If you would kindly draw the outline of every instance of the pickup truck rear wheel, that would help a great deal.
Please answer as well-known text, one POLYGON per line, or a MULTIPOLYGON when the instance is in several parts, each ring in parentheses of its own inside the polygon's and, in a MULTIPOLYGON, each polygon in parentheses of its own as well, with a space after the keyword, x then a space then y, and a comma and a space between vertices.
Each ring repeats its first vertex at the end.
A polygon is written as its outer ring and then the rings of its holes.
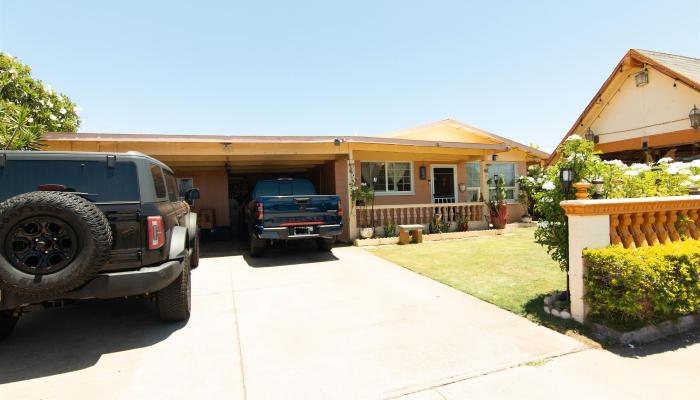
POLYGON ((328 252, 332 250, 334 243, 334 238, 318 238, 316 242, 316 243, 318 250, 328 252))
POLYGON ((259 257, 263 255, 265 250, 266 244, 266 240, 258 238, 253 234, 251 232, 249 239, 249 252, 252 257, 259 257))
POLYGON ((11 310, 4 310, 0 312, 0 340, 7 338, 11 334, 19 319, 19 314, 11 310))
POLYGON ((179 276, 170 284, 156 293, 156 298, 160 319, 164 321, 183 321, 189 319, 191 308, 191 280, 190 257, 186 256, 183 261, 183 270, 179 276))
POLYGON ((0 203, 0 288, 25 296, 43 297, 62 294, 82 285, 95 275, 105 264, 109 256, 113 241, 112 234, 107 218, 93 203, 77 195, 64 192, 38 191, 16 196, 0 203))

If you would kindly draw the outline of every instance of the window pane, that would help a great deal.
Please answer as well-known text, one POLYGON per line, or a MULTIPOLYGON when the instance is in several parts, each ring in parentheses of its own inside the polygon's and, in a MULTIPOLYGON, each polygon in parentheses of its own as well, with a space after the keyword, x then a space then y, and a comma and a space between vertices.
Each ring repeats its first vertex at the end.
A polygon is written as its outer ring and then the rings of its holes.
POLYGON ((185 194, 188 190, 193 188, 193 179, 191 178, 177 178, 178 188, 179 186, 180 192, 180 197, 184 198, 185 194))
POLYGON ((504 186, 509 187, 515 186, 515 163, 500 163, 498 164, 492 164, 489 168, 489 176, 493 179, 496 175, 502 174, 504 178, 504 186))
POLYGON ((377 183, 374 183, 374 187, 375 191, 386 191, 386 176, 385 163, 365 162, 361 162, 361 182, 370 185, 371 185, 375 178, 377 183))
POLYGON ((54 184, 63 185, 78 192, 90 193, 89 199, 98 202, 125 201, 138 201, 140 197, 138 177, 136 167, 132 161, 118 161, 114 168, 108 168, 106 162, 100 161, 48 160, 16 160, 8 159, 4 168, 0 168, 0 202, 22 193, 35 191, 40 184, 54 184))
POLYGON ((467 192, 467 201, 471 202, 475 202, 479 201, 479 189, 468 189, 467 192))
POLYGON ((467 187, 480 187, 481 182, 480 181, 480 163, 476 162, 470 162, 466 164, 467 166, 467 187))
POLYGON ((411 191, 411 172, 410 170, 411 164, 406 162, 402 162, 398 163, 387 163, 388 187, 388 191, 411 191))
POLYGON ((165 175, 167 190, 168 188, 168 197, 170 201, 179 201, 179 192, 176 179, 173 174, 168 171, 164 171, 165 175))
MULTIPOLYGON (((515 200, 515 190, 512 188, 506 188, 505 191, 505 200, 515 200)), ((492 187, 489 191, 489 197, 492 201, 496 199, 496 190, 492 187)))
POLYGON ((156 198, 162 198, 166 197, 166 189, 163 175, 162 171, 160 167, 156 165, 150 165, 150 169, 154 184, 155 188, 156 198))

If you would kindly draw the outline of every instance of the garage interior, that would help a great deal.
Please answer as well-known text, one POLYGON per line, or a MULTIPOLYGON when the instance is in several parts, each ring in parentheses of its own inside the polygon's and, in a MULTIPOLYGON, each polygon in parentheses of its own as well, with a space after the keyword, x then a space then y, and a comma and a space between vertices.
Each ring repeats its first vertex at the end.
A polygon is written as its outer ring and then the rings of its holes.
POLYGON ((180 157, 158 157, 173 169, 178 179, 192 179, 192 186, 200 188, 202 194, 201 198, 194 206, 195 211, 207 217, 202 219, 203 239, 208 240, 240 239, 245 230, 243 224, 243 208, 251 200, 250 194, 257 181, 265 179, 290 178, 305 178, 311 181, 319 194, 336 194, 335 177, 335 167, 336 155, 331 154, 307 155, 285 154, 263 159, 259 156, 208 156, 195 160, 184 160, 180 157))

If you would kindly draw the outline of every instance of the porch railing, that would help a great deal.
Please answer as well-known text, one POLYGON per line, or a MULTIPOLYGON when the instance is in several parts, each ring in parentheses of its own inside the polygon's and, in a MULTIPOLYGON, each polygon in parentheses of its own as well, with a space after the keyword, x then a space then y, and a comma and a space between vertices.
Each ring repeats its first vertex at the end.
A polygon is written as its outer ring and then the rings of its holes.
POLYGON ((433 202, 437 204, 452 203, 456 203, 456 199, 455 196, 441 196, 437 197, 433 197, 433 202))
POLYGON ((381 226, 387 221, 392 221, 396 224, 430 224, 435 214, 439 215, 442 222, 455 222, 459 220, 461 215, 463 220, 470 221, 482 221, 484 213, 484 202, 466 202, 464 203, 434 204, 383 205, 374 206, 374 209, 357 208, 356 213, 357 223, 359 227, 371 220, 372 212, 374 212, 374 223, 377 227, 381 226))

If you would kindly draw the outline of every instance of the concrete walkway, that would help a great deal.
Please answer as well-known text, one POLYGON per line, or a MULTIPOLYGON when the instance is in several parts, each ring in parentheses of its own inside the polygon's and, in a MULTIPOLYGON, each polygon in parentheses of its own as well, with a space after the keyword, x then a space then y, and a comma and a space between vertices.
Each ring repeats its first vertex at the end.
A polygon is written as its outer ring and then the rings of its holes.
POLYGON ((143 301, 91 302, 64 309, 36 312, 23 319, 12 337, 0 345, 0 398, 16 399, 135 398, 325 399, 392 398, 478 398, 480 394, 504 394, 503 387, 513 387, 513 379, 547 383, 547 377, 586 363, 599 363, 595 357, 614 356, 607 352, 587 349, 581 343, 352 247, 339 248, 328 254, 297 247, 274 251, 263 259, 250 259, 234 251, 205 259, 194 273, 193 316, 187 324, 160 324, 151 305, 143 301), (541 367, 516 367, 527 362, 558 357, 541 367), (521 369, 538 375, 507 378, 521 369), (559 369, 557 363, 574 360, 559 369))

